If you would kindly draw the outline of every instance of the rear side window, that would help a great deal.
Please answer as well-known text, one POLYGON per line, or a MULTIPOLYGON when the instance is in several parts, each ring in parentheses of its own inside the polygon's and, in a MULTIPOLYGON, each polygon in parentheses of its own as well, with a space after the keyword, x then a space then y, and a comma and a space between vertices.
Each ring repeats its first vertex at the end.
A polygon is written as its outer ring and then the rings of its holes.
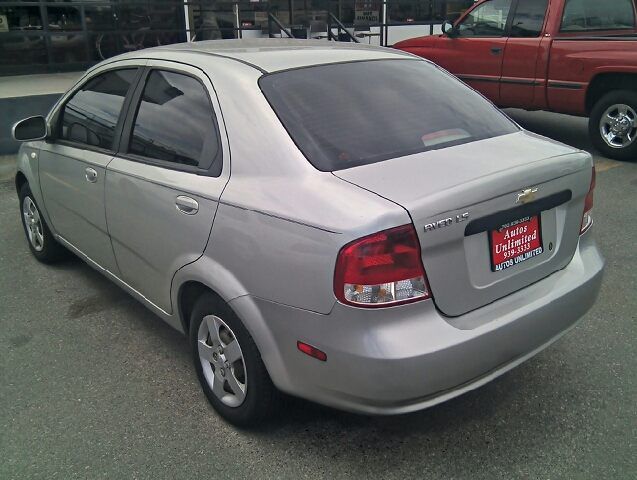
POLYGON ((260 87, 285 127, 302 152, 318 170, 333 171, 376 162, 424 151, 465 143, 518 131, 517 127, 484 98, 450 75, 426 61, 413 59, 360 62, 326 65, 282 72, 265 76, 260 79, 260 87))
POLYGON ((148 78, 137 113, 130 142, 129 153, 149 158, 181 165, 210 169, 213 175, 219 175, 221 170, 221 159, 218 133, 214 114, 206 91, 201 83, 193 77, 169 71, 153 70, 148 78))
POLYGON ((64 108, 60 125, 60 139, 66 140, 99 148, 111 150, 113 146, 113 141, 116 127, 123 103, 137 71, 135 68, 112 71, 99 75, 89 81, 73 95, 64 108))
POLYGON ((526 0, 528 1, 518 3, 511 27, 510 37, 515 37, 532 38, 540 36, 546 14, 548 4, 548 0, 526 0))
POLYGON ((577 32, 601 30, 631 30, 635 29, 635 20, 632 0, 608 0, 604 1, 596 0, 566 0, 562 17, 560 32, 577 32))

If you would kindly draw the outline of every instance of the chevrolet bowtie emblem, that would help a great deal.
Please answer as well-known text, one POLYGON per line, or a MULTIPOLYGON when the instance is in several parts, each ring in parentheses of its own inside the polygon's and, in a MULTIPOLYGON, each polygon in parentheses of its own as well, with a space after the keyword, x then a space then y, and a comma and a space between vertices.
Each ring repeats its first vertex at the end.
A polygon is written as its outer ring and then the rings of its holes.
POLYGON ((536 188, 532 188, 534 189, 529 188, 522 191, 522 192, 518 193, 516 203, 520 203, 524 204, 529 202, 533 200, 537 197, 537 193, 538 189, 536 188))

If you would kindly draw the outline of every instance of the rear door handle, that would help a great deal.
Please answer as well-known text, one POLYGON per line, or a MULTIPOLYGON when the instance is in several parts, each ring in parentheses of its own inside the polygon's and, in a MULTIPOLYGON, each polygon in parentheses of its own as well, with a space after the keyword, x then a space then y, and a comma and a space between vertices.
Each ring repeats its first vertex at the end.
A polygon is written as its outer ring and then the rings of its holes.
POLYGON ((193 215, 197 213, 199 206, 197 201, 189 197, 180 195, 176 197, 176 207, 178 211, 187 215, 193 215))
POLYGON ((491 52, 492 55, 497 55, 501 54, 502 50, 502 48, 500 47, 492 47, 490 52, 491 52))

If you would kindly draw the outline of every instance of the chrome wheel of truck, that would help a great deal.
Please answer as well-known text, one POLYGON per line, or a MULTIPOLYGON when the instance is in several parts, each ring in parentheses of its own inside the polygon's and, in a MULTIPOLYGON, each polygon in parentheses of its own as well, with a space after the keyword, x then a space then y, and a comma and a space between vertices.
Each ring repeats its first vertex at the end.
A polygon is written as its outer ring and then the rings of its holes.
POLYGON ((594 145, 604 156, 615 159, 633 161, 637 160, 637 92, 621 90, 611 92, 602 97, 594 106, 589 119, 589 132, 594 145))

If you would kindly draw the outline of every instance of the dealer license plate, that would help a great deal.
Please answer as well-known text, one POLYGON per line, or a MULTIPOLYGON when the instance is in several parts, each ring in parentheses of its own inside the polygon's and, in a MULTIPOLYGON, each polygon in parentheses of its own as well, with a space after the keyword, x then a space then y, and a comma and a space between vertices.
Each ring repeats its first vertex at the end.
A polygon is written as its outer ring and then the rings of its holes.
POLYGON ((541 239, 540 224, 538 216, 526 217, 503 225, 497 230, 490 231, 491 255, 491 265, 492 271, 500 271, 520 263, 541 254, 543 250, 541 239))

